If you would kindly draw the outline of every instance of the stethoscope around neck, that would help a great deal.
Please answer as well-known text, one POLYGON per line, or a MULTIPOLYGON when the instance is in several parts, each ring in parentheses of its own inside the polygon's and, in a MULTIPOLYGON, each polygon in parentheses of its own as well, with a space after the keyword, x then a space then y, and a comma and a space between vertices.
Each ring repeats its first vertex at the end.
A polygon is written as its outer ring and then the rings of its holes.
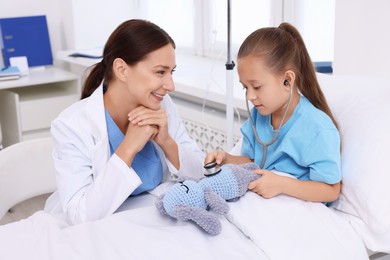
MULTIPOLYGON (((294 87, 290 86, 290 94, 288 102, 283 116, 279 126, 277 130, 275 130, 273 137, 269 142, 265 142, 260 139, 258 135, 251 115, 248 103, 247 94, 246 92, 246 96, 245 100, 246 102, 246 106, 251 125, 256 141, 261 145, 263 149, 262 158, 260 165, 261 170, 264 166, 268 147, 274 143, 277 139, 280 132, 280 130, 283 124, 288 111, 291 103, 292 98, 293 88, 294 87)), ((284 83, 287 87, 288 84, 287 79, 284 83)))

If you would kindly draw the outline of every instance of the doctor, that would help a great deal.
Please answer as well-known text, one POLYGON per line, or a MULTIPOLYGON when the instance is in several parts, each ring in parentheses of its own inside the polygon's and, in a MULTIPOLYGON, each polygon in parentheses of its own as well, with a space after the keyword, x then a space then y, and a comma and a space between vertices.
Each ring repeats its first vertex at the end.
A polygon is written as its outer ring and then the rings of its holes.
POLYGON ((140 20, 130 20, 121 24, 110 36, 104 48, 102 61, 95 65, 84 83, 81 100, 67 108, 52 122, 51 131, 53 142, 53 155, 58 189, 46 202, 45 210, 54 213, 63 213, 70 225, 100 219, 114 213, 129 196, 134 196, 152 190, 164 181, 181 174, 201 177, 203 173, 203 153, 189 136, 168 93, 175 89, 172 74, 176 66, 175 57, 175 43, 166 32, 151 22, 140 20))

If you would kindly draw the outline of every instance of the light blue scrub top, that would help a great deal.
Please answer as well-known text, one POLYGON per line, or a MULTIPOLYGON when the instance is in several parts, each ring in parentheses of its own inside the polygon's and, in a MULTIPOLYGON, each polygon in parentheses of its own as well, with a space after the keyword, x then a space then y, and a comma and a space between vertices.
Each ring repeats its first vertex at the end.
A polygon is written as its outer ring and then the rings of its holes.
MULTIPOLYGON (((140 194, 140 193, 151 190, 157 186, 162 182, 163 176, 163 170, 160 158, 152 142, 153 141, 148 141, 140 152, 138 152, 134 158, 131 166, 140 178, 142 182, 142 184, 134 190, 131 196, 140 194)), ((106 109, 105 110, 107 128, 110 146, 111 156, 115 151, 124 138, 124 135, 114 121, 106 109)))
MULTIPOLYGON (((292 175, 301 180, 310 180, 332 184, 340 182, 342 177, 341 170, 340 137, 337 129, 330 118, 323 112, 312 105, 307 98, 300 96, 300 100, 289 120, 282 127, 276 142, 268 147, 264 169, 281 171, 292 175)), ((241 150, 241 154, 250 157, 256 164, 260 165, 262 158, 263 148, 255 139, 249 118, 240 129, 243 135, 243 142, 241 150)), ((263 142, 269 142, 276 132, 271 125, 271 116, 262 116, 254 107, 250 112, 258 135, 263 142)))

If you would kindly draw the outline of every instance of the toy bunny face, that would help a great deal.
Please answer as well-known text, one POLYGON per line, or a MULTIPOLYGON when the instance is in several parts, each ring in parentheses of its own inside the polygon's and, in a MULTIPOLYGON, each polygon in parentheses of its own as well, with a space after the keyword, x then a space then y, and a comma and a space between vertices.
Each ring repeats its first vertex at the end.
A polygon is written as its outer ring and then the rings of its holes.
POLYGON ((173 216, 173 211, 174 207, 180 205, 184 205, 192 207, 200 207, 205 209, 207 206, 204 196, 204 191, 201 185, 194 181, 190 180, 185 180, 187 181, 177 183, 172 186, 164 195, 164 207, 166 211, 169 215, 173 216))

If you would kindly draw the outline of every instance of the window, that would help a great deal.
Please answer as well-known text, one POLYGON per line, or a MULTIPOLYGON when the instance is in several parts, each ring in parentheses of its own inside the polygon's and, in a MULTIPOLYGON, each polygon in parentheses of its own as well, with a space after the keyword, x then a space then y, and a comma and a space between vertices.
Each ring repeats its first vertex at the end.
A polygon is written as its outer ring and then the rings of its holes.
MULTIPOLYGON (((240 45, 249 34, 259 28, 269 26, 277 26, 283 21, 291 22, 301 33, 313 61, 333 61, 334 18, 335 0, 230 0, 231 20, 231 53, 234 58, 240 45)), ((156 23, 168 32, 176 42, 178 50, 203 56, 225 58, 227 48, 227 0, 141 0, 139 4, 140 17, 156 23)))
MULTIPOLYGON (((235 57, 239 47, 244 40, 250 33, 259 28, 263 27, 274 26, 275 16, 279 16, 272 13, 272 5, 280 1, 264 0, 231 0, 230 2, 231 50, 235 57)), ((209 54, 215 51, 227 50, 227 4, 228 0, 216 0, 214 1, 210 1, 209 6, 211 10, 211 20, 209 24, 205 25, 204 32, 212 35, 211 41, 205 43, 204 54, 209 54)), ((279 8, 280 15, 281 15, 282 10, 279 8)))
MULTIPOLYGON (((167 31, 174 39, 179 50, 190 51, 201 56, 217 56, 226 51, 227 47, 227 0, 144 0, 139 2, 140 8, 140 14, 141 18, 147 19, 159 25, 167 31)), ((245 38, 249 34, 256 29, 261 27, 274 25, 275 17, 271 12, 277 8, 272 8, 271 3, 280 3, 280 0, 231 0, 231 17, 231 42, 232 52, 236 52, 239 46, 245 38)), ((277 16, 281 17, 282 10, 279 8, 277 16)))
POLYGON ((195 8, 193 0, 143 0, 139 2, 139 10, 141 18, 149 20, 164 29, 174 40, 178 49, 190 51, 194 49, 194 41, 195 37, 194 30, 195 25, 194 22, 194 16, 195 8))

